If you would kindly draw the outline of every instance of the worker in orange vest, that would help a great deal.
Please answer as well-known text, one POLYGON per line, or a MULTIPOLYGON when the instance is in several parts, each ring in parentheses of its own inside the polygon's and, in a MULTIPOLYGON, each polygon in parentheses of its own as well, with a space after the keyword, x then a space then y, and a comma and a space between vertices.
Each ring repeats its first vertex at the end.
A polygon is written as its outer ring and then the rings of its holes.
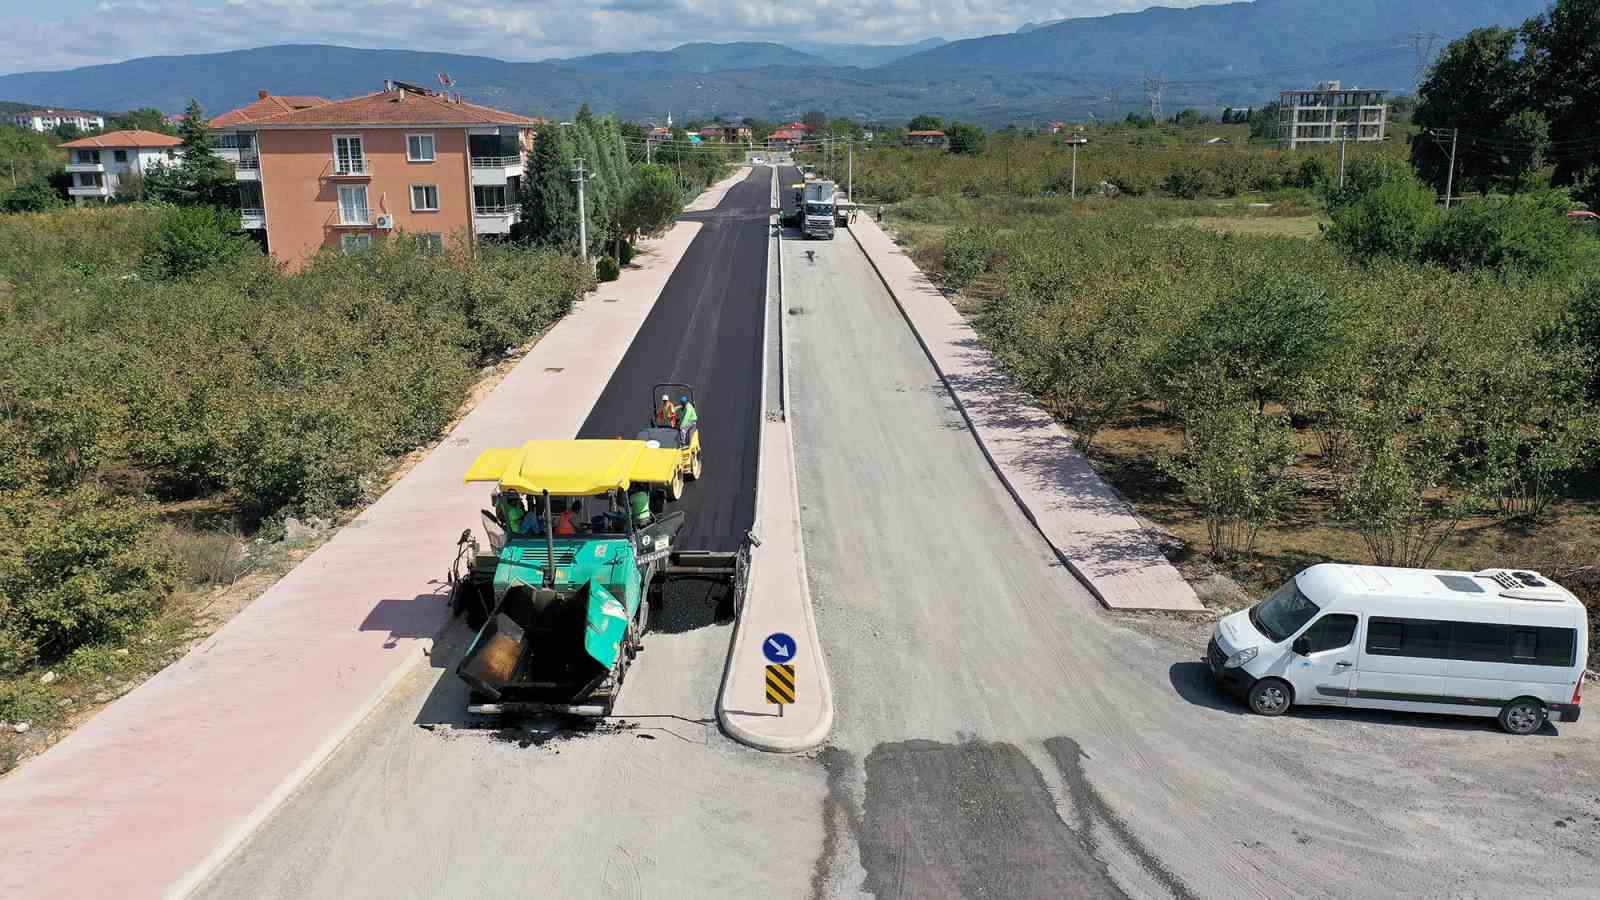
POLYGON ((578 532, 578 516, 581 510, 580 502, 572 499, 557 516, 554 531, 555 536, 576 536, 578 532))

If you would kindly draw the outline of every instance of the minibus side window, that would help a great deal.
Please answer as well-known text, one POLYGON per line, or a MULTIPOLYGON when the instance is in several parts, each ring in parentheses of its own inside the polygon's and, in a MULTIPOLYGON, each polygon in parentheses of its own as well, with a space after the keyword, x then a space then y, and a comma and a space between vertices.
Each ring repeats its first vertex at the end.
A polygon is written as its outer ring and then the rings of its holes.
POLYGON ((1502 625, 1484 623, 1452 622, 1451 627, 1451 658, 1464 661, 1507 662, 1507 628, 1502 625))
POLYGON ((1441 659, 1449 658, 1448 623, 1430 620, 1403 619, 1372 617, 1369 621, 1369 630, 1366 653, 1378 655, 1441 659))

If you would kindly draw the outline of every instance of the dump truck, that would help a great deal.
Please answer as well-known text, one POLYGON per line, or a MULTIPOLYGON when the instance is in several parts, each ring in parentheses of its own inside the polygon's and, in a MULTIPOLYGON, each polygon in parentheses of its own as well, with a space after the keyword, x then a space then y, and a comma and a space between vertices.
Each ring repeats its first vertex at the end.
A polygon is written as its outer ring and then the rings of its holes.
POLYGON ((666 510, 671 483, 680 478, 681 450, 652 447, 644 440, 604 440, 531 441, 519 447, 485 449, 465 475, 465 482, 493 482, 492 508, 481 511, 489 552, 484 552, 470 528, 462 532, 450 577, 452 603, 476 632, 454 671, 470 688, 468 711, 477 714, 609 715, 650 624, 652 608, 661 608, 668 577, 712 577, 733 583, 735 608, 742 604, 753 534, 733 553, 677 548, 686 513, 666 510))
POLYGON ((805 183, 803 202, 803 234, 808 238, 833 239, 835 230, 836 186, 832 181, 820 180, 805 183))

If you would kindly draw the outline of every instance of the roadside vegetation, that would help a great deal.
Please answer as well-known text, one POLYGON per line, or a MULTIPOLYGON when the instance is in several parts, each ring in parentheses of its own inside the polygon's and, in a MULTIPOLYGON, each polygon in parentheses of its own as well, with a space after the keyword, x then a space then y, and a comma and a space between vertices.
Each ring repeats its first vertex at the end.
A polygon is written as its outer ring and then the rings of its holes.
POLYGON ((476 253, 426 254, 410 240, 381 241, 370 254, 319 256, 302 274, 284 275, 222 213, 205 207, 111 205, 0 218, 0 721, 44 725, 72 710, 160 665, 192 631, 200 596, 263 563, 291 518, 332 520, 375 497, 397 459, 441 435, 485 365, 492 364, 557 320, 594 281, 581 260, 553 250, 509 245, 483 247, 476 253))
MULTIPOLYGON (((1475 194, 1445 210, 1425 179, 1435 176, 1429 141, 1352 148, 1341 187, 1335 149, 1289 152, 1251 141, 1249 125, 1171 122, 1143 127, 1162 138, 1144 142, 1125 125, 1094 131, 1078 155, 1080 200, 1070 201, 1070 147, 1046 135, 997 132, 977 154, 890 147, 856 155, 856 192, 866 204, 882 201, 898 238, 964 309, 1003 367, 1069 428, 1092 461, 1144 515, 1180 539, 1169 551, 1209 602, 1233 606, 1320 560, 1475 569, 1503 565, 1538 567, 1600 609, 1600 279, 1600 242, 1592 227, 1565 214, 1584 205, 1596 169, 1572 157, 1582 144, 1571 138, 1561 165, 1503 152, 1497 168, 1478 165, 1469 184, 1475 194)), ((1438 92, 1424 84, 1424 108, 1438 92)), ((1600 144, 1586 150, 1600 166, 1600 144)))

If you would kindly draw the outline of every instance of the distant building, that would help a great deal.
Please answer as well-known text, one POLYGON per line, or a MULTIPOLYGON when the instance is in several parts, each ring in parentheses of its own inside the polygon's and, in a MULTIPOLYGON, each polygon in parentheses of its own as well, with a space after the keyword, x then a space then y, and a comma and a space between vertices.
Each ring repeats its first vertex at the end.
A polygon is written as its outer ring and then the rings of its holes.
POLYGON ((13 123, 19 127, 41 133, 50 131, 62 125, 73 125, 83 131, 94 131, 105 127, 105 118, 98 114, 73 110, 35 109, 16 114, 12 118, 13 123))
POLYGON ((1056 135, 1068 130, 1070 126, 1066 123, 1057 121, 1053 121, 1046 124, 1045 131, 1049 134, 1056 135))
POLYGON ((798 130, 785 126, 773 131, 769 136, 768 141, 769 145, 778 146, 791 149, 797 144, 805 139, 806 133, 804 129, 798 130))
POLYGON ((1386 90, 1342 89, 1340 81, 1325 81, 1314 90, 1285 90, 1280 94, 1279 139, 1283 147, 1293 149, 1302 144, 1323 144, 1341 142, 1379 142, 1385 139, 1387 117, 1386 90))
POLYGON ((72 179, 67 192, 80 204, 88 200, 108 200, 114 197, 123 178, 131 173, 142 176, 158 163, 168 163, 176 160, 177 150, 181 142, 178 138, 156 132, 137 130, 121 130, 65 142, 60 146, 69 152, 66 171, 72 179))
POLYGON ((357 251, 399 231, 425 245, 438 248, 508 234, 520 216, 517 194, 537 119, 466 102, 457 96, 402 82, 387 81, 382 91, 343 100, 322 102, 322 98, 261 96, 252 105, 222 114, 209 123, 220 133, 234 132, 243 227, 263 231, 272 256, 296 269, 323 248, 357 251))
POLYGON ((906 132, 906 144, 913 146, 919 146, 942 147, 946 145, 947 139, 945 132, 941 130, 921 130, 906 132))
POLYGON ((752 139, 752 133, 748 127, 728 125, 710 125, 700 129, 698 133, 702 141, 709 143, 722 143, 726 144, 749 143, 752 139))

